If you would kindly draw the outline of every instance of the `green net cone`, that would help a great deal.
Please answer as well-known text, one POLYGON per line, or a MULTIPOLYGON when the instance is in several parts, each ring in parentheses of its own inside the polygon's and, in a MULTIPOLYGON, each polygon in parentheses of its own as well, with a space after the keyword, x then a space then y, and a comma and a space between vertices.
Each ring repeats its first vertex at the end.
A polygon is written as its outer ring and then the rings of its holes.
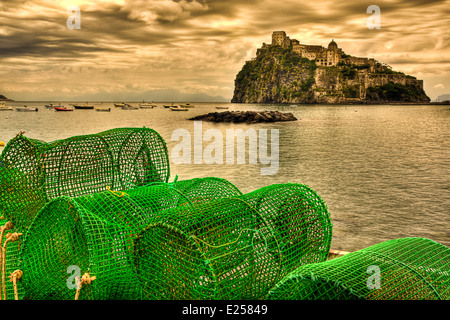
POLYGON ((307 261, 321 262, 326 260, 331 240, 331 225, 329 215, 323 202, 312 190, 304 186, 293 184, 266 187, 245 195, 181 207, 164 212, 163 218, 150 225, 140 234, 135 243, 135 259, 136 271, 143 286, 144 298, 153 300, 166 299, 262 299, 270 288, 288 273, 307 261), (294 241, 296 236, 303 240, 301 244, 294 241), (286 231, 293 229, 294 235, 286 231), (318 237, 311 241, 309 237, 318 237))
POLYGON ((375 300, 448 300, 450 296, 450 249, 443 245, 428 239, 420 238, 404 238, 386 241, 364 249, 321 263, 302 266, 288 275, 273 288, 268 295, 269 299, 294 300, 352 300, 356 299, 375 300))

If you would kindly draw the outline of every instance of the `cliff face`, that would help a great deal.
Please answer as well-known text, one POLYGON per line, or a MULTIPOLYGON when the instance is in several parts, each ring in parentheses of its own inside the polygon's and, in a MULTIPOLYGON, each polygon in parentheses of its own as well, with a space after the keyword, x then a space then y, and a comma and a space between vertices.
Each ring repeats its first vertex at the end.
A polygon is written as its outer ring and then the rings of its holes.
POLYGON ((369 103, 400 102, 423 103, 431 101, 423 89, 423 82, 413 77, 394 71, 374 60, 369 64, 351 64, 352 59, 346 59, 340 62, 335 66, 317 66, 314 61, 302 57, 290 48, 285 48, 275 45, 260 51, 256 58, 246 63, 236 77, 234 94, 232 102, 239 103, 369 103))

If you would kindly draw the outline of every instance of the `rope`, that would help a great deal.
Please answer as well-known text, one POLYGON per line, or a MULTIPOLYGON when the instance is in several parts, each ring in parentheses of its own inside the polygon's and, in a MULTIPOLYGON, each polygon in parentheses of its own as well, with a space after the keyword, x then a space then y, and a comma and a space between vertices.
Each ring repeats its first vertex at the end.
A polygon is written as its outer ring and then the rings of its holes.
MULTIPOLYGON (((241 230, 237 238, 233 241, 220 245, 212 245, 208 243, 194 235, 191 235, 192 238, 201 242, 207 246, 211 247, 212 248, 219 248, 227 246, 235 243, 239 240, 242 235, 243 232, 246 231, 252 231, 256 233, 258 233, 262 231, 260 230, 267 228, 265 227, 259 230, 255 229, 245 228, 241 230)), ((265 252, 267 249, 267 240, 265 236, 263 235, 262 235, 264 239, 265 243, 265 252)), ((252 237, 252 244, 254 247, 254 243, 253 243, 255 234, 252 237)))
POLYGON ((129 195, 128 194, 124 192, 120 192, 111 190, 109 186, 106 186, 106 189, 116 196, 120 198, 121 198, 125 195, 129 195))
POLYGON ((24 273, 20 270, 16 270, 11 274, 10 279, 10 281, 13 282, 14 291, 15 299, 15 300, 19 300, 17 286, 17 280, 19 280, 22 278, 23 274, 24 273))
POLYGON ((96 280, 96 276, 90 277, 91 276, 87 273, 86 273, 81 277, 81 281, 79 277, 77 277, 75 278, 77 286, 77 292, 76 290, 75 300, 78 300, 81 288, 83 284, 91 284, 92 281, 96 280))
POLYGON ((6 270, 6 253, 8 241, 9 242, 19 241, 19 237, 23 235, 22 233, 7 233, 7 238, 2 248, 2 276, 3 296, 5 301, 7 299, 6 288, 5 278, 6 270))
MULTIPOLYGON (((0 247, 3 243, 4 232, 7 230, 11 230, 13 227, 13 226, 12 222, 8 221, 4 226, 0 227, 0 247)), ((2 256, 0 253, 0 276, 2 273, 3 268, 2 265, 2 256)), ((2 287, 0 284, 0 300, 2 300, 2 287)))

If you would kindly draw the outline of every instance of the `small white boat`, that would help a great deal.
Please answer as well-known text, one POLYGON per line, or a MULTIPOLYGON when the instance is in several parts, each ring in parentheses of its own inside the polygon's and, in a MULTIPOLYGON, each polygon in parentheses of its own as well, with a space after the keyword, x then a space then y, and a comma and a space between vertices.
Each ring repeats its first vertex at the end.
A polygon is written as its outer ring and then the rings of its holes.
POLYGON ((172 111, 187 111, 190 109, 186 108, 182 108, 184 107, 177 105, 179 106, 175 106, 168 108, 172 111))
POLYGON ((25 105, 22 107, 15 107, 15 110, 19 112, 37 112, 38 110, 38 108, 36 107, 29 107, 25 105))
POLYGON ((0 111, 13 111, 13 108, 10 106, 5 106, 5 104, 6 103, 2 102, 0 104, 0 111))
POLYGON ((216 109, 229 109, 229 107, 216 107, 216 109))

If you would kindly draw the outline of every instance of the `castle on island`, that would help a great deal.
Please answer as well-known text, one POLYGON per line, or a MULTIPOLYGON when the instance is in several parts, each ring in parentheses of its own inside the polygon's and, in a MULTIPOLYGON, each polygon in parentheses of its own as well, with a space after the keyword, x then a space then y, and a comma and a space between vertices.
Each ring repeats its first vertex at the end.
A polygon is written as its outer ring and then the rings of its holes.
POLYGON ((345 53, 333 39, 327 46, 305 44, 295 39, 290 39, 284 31, 273 31, 271 44, 262 43, 262 47, 257 49, 255 57, 247 61, 235 79, 235 91, 232 102, 249 103, 264 103, 268 102, 283 103, 361 103, 387 101, 429 102, 429 98, 423 90, 423 81, 399 71, 392 70, 390 66, 372 58, 362 57, 356 57, 345 53), (298 56, 304 59, 299 61, 298 56))
POLYGON ((336 66, 340 62, 356 65, 368 65, 372 68, 377 62, 371 58, 364 58, 349 56, 344 53, 341 48, 338 47, 337 43, 333 40, 329 43, 327 48, 319 45, 313 45, 301 44, 298 40, 289 38, 284 31, 274 31, 272 35, 272 43, 270 44, 263 43, 262 48, 257 50, 257 57, 264 50, 271 46, 276 45, 286 48, 292 47, 292 51, 297 53, 302 57, 315 61, 316 65, 321 66, 336 66))

